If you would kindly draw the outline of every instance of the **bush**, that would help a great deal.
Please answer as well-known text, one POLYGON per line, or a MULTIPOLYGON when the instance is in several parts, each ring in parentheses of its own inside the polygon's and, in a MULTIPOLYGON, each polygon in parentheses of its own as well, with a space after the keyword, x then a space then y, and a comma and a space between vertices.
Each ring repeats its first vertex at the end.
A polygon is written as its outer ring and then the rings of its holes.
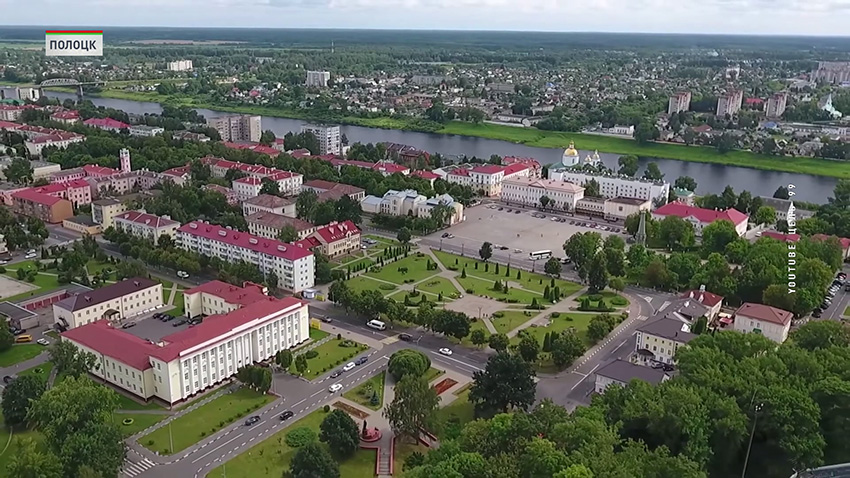
POLYGON ((500 318, 504 317, 504 313, 502 312, 495 312, 491 315, 495 318, 500 318))
POLYGON ((330 410, 330 406, 328 405, 324 405, 323 410, 324 413, 328 413, 330 410))
POLYGON ((610 300, 611 305, 624 306, 628 304, 628 300, 620 296, 616 296, 610 300))
POLYGON ((458 269, 458 267, 453 265, 451 265, 447 267, 448 270, 453 271, 457 271, 458 269))
POLYGON ((592 294, 588 296, 589 300, 596 302, 603 300, 603 299, 602 295, 598 294, 592 294))
POLYGON ((471 288, 468 288, 464 291, 469 294, 473 294, 474 292, 475 291, 471 288))
POLYGON ((318 437, 316 433, 311 429, 307 427, 299 427, 286 434, 285 441, 288 446, 295 448, 299 448, 308 444, 316 441, 318 437))
POLYGON ((388 284, 383 284, 383 283, 379 285, 378 288, 382 290, 394 290, 395 288, 395 286, 388 284))
POLYGON ((309 350, 304 354, 307 359, 312 359, 318 357, 319 353, 315 350, 309 350))
POLYGON ((551 318, 556 318, 560 317, 560 312, 552 312, 550 315, 551 318))

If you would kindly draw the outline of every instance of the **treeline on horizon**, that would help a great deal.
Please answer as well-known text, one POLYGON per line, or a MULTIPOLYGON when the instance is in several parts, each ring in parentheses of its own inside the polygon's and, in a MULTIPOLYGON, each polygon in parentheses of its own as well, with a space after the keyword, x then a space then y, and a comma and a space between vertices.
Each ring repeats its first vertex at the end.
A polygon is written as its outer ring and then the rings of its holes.
POLYGON ((613 48, 682 50, 693 49, 780 49, 850 51, 850 37, 758 36, 708 34, 658 34, 636 33, 570 32, 443 31, 437 30, 369 30, 335 29, 215 28, 126 27, 0 26, 0 41, 26 40, 31 41, 43 40, 45 30, 60 28, 89 29, 103 29, 106 44, 150 40, 232 41, 254 46, 329 47, 332 40, 337 48, 349 45, 371 45, 440 46, 513 50, 582 48, 587 49, 613 48))

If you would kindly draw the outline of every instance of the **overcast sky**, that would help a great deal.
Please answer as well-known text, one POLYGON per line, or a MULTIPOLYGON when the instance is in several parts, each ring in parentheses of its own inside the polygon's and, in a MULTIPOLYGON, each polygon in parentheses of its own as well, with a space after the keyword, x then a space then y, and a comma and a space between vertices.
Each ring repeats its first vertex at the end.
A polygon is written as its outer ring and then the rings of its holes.
POLYGON ((804 35, 847 35, 850 22, 850 0, 488 0, 0 0, 0 25, 31 25, 36 24, 102 26, 243 27, 411 29, 637 32, 670 33, 716 33, 804 35))

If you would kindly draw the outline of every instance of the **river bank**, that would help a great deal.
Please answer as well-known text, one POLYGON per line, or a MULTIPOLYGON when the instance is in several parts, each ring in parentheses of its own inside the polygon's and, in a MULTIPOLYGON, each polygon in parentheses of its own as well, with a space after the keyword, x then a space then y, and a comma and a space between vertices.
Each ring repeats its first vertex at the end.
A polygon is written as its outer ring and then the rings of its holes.
MULTIPOLYGON (((151 92, 134 92, 107 89, 90 96, 106 98, 202 108, 231 113, 254 114, 308 121, 330 121, 342 124, 365 127, 474 137, 504 141, 533 147, 550 148, 566 148, 572 140, 583 150, 597 150, 601 153, 607 153, 669 159, 681 161, 733 166, 762 170, 850 179, 850 162, 803 157, 775 157, 737 150, 722 154, 710 147, 663 143, 639 144, 631 139, 580 133, 570 133, 488 124, 476 124, 457 121, 441 124, 422 119, 385 117, 367 118, 352 116, 329 118, 316 117, 308 111, 258 106, 238 106, 220 105, 181 95, 164 96, 151 92)), ((55 91, 74 92, 68 88, 50 88, 55 91)))

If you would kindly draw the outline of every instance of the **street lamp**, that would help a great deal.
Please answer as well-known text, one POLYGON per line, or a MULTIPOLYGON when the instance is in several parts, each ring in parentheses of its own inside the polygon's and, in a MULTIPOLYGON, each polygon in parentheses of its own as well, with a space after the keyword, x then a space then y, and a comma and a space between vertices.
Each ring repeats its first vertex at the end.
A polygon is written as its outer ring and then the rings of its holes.
POLYGON ((464 256, 465 248, 465 243, 462 243, 462 249, 461 256, 464 257, 466 256, 464 256))
POLYGON ((754 419, 746 455, 741 477, 745 478, 746 473, 751 449, 752 445, 759 412, 763 409, 763 403, 757 403, 754 408, 754 419))
POLYGON ((440 238, 440 244, 439 248, 441 248, 438 250, 442 251, 442 246, 443 240, 444 239, 440 238))

